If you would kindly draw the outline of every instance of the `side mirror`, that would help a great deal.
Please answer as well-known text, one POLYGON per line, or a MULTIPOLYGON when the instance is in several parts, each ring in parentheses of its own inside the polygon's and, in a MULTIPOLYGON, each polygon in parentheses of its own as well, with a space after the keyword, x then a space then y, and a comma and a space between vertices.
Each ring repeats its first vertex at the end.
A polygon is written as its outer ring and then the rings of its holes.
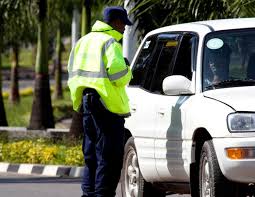
POLYGON ((163 92, 167 95, 179 95, 192 94, 192 91, 190 89, 191 85, 191 81, 185 77, 181 75, 174 75, 166 77, 163 81, 162 88, 163 86, 163 92))

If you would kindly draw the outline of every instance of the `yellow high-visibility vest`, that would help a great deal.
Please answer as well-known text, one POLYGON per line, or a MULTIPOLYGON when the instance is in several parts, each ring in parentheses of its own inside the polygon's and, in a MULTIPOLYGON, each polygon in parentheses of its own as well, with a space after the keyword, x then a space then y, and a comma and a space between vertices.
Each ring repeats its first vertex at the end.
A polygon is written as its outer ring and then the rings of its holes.
POLYGON ((107 24, 100 21, 96 21, 92 28, 92 32, 82 37, 73 48, 70 54, 68 65, 68 75, 69 73, 68 85, 71 93, 71 97, 73 104, 73 108, 75 111, 79 111, 82 102, 83 90, 86 88, 92 88, 96 90, 100 96, 101 101, 103 104, 110 112, 121 115, 126 116, 130 114, 128 99, 126 92, 125 87, 129 82, 132 76, 130 69, 126 64, 123 57, 121 44, 118 41, 122 38, 122 34, 115 30, 107 24))

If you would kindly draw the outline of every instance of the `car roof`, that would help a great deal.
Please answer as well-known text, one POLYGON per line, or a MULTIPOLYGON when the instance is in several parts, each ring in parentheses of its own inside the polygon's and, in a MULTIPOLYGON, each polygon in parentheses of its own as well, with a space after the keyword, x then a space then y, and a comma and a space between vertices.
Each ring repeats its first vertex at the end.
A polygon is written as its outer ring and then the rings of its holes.
POLYGON ((233 29, 250 28, 255 28, 255 18, 235 18, 233 19, 222 19, 214 20, 202 21, 192 22, 174 25, 164 27, 151 31, 148 35, 148 36, 156 33, 172 31, 189 31, 196 32, 199 34, 203 32, 205 33, 207 32, 225 30, 233 29))

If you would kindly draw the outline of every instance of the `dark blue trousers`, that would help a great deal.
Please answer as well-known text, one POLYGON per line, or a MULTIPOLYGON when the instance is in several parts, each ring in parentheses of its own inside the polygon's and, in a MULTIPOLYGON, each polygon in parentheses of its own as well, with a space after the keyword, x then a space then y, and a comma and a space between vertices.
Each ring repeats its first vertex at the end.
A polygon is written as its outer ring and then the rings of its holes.
POLYGON ((83 100, 83 124, 84 130, 83 147, 83 151, 85 162, 85 167, 82 185, 83 195, 90 197, 114 197, 116 188, 118 184, 122 167, 124 147, 124 118, 108 111, 101 103, 99 95, 95 91, 91 90, 84 93, 83 100))

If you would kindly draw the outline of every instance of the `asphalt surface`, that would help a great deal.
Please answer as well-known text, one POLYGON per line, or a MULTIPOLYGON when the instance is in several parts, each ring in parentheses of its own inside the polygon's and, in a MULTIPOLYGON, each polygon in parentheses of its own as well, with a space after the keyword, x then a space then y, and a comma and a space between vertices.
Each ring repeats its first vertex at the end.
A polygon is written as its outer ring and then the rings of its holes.
MULTIPOLYGON (((3 197, 77 197, 81 196, 81 191, 80 186, 81 178, 75 178, 53 177, 33 175, 25 175, 13 173, 0 173, 0 196, 3 197)), ((122 197, 120 189, 120 184, 116 191, 116 197, 122 197)), ((169 195, 166 197, 190 197, 190 195, 169 195)))

